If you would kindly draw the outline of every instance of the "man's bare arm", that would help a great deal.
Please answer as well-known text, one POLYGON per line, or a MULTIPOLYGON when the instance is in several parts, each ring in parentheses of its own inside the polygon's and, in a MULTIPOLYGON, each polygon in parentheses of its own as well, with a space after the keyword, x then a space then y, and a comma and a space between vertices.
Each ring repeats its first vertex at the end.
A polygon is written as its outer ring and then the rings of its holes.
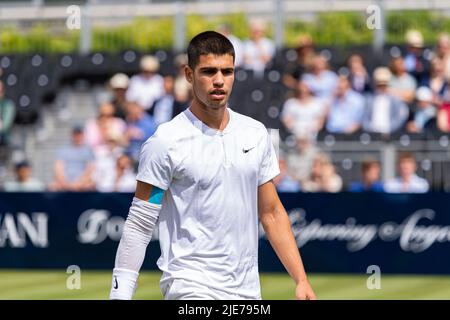
POLYGON ((316 299, 315 295, 308 281, 307 277, 299 251, 293 234, 288 216, 279 198, 275 187, 272 180, 258 187, 258 205, 259 217, 270 243, 282 263, 296 284, 296 298, 299 299, 311 300, 316 299))

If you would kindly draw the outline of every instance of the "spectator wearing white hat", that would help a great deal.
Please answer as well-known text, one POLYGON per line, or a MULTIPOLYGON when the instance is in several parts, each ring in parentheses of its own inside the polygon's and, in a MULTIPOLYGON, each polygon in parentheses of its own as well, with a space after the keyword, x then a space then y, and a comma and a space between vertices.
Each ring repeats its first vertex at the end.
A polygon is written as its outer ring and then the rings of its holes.
POLYGON ((373 77, 375 84, 375 89, 374 94, 368 96, 367 98, 365 110, 363 118, 363 129, 368 132, 380 133, 383 134, 388 135, 402 128, 408 117, 409 112, 408 107, 405 103, 389 92, 388 86, 392 76, 392 75, 388 67, 379 67, 374 70, 373 77))
POLYGON ((429 69, 429 61, 423 56, 424 50, 424 42, 422 34, 417 30, 407 30, 405 37, 407 49, 407 52, 404 58, 405 60, 405 65, 407 72, 416 78, 417 82, 421 81, 423 75, 427 73, 429 69))
POLYGON ((129 78, 126 74, 122 73, 117 73, 111 78, 109 82, 109 86, 112 92, 112 97, 110 103, 114 106, 115 110, 114 116, 118 117, 125 120, 126 112, 126 92, 128 88, 129 84, 129 78))
POLYGON ((152 55, 142 56, 140 63, 141 73, 132 77, 129 82, 129 86, 126 95, 126 99, 137 103, 147 110, 151 108, 155 100, 161 97, 164 93, 164 81, 162 76, 158 73, 160 65, 158 59, 152 55))
POLYGON ((424 131, 429 122, 435 119, 437 112, 435 107, 432 102, 433 98, 433 94, 429 87, 419 87, 416 92, 416 103, 410 115, 407 125, 407 131, 413 133, 420 133, 424 131))

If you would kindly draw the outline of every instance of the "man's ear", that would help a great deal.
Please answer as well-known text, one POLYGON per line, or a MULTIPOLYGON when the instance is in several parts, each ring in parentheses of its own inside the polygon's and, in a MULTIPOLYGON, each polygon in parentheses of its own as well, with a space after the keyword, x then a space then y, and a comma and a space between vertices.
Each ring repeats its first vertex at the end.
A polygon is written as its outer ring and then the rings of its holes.
POLYGON ((194 72, 187 64, 184 69, 185 73, 186 80, 191 84, 192 84, 193 80, 193 74, 194 72))

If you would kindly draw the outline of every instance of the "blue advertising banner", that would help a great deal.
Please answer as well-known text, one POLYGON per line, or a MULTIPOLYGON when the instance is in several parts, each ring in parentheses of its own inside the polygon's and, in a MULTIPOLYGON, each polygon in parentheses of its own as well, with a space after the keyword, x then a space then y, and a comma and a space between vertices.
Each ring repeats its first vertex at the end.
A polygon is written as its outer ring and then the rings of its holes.
MULTIPOLYGON (((374 265, 379 267, 383 273, 450 274, 450 194, 438 193, 416 194, 349 193, 329 194, 286 194, 279 195, 289 215, 294 234, 308 272, 318 272, 365 273, 368 267, 374 265)), ((77 265, 81 268, 92 269, 113 269, 115 254, 123 226, 133 195, 113 193, 0 193, 0 268, 66 268, 70 265, 77 265)), ((282 266, 260 228, 260 271, 284 271, 282 266)), ((155 269, 160 252, 156 234, 149 246, 143 269, 155 269)))

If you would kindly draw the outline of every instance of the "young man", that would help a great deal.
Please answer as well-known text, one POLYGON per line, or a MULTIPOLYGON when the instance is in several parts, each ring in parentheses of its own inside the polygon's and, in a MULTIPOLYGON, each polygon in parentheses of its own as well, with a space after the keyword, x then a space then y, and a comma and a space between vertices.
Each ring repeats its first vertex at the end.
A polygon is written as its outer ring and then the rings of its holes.
POLYGON ((261 299, 258 269, 258 214, 269 240, 280 259, 296 283, 296 299, 316 299, 308 281, 286 212, 279 199, 272 179, 279 174, 277 159, 266 128, 259 122, 228 109, 227 103, 234 80, 234 49, 229 40, 219 33, 208 31, 193 37, 188 48, 188 65, 185 70, 187 80, 192 84, 193 100, 190 107, 170 121, 160 125, 155 134, 143 144, 140 159, 137 188, 117 251, 110 299, 131 299, 135 289, 139 271, 157 219, 161 254, 157 264, 163 273, 160 284, 165 299, 261 299))

